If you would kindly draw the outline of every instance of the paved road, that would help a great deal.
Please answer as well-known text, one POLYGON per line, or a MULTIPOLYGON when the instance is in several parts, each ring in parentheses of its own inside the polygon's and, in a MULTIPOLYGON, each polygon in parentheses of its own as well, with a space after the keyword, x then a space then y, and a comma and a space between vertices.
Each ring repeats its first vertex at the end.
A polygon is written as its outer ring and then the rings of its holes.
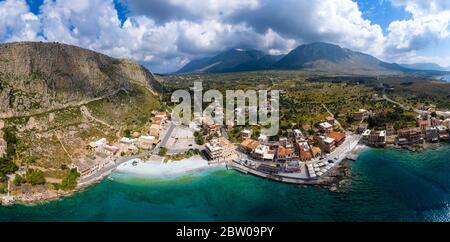
POLYGON ((88 185, 109 175, 120 165, 131 160, 144 157, 150 154, 146 152, 141 154, 133 156, 120 158, 115 161, 114 164, 109 165, 103 168, 91 175, 90 176, 81 178, 78 182, 78 186, 80 187, 84 185, 88 185))
POLYGON ((164 136, 159 144, 154 148, 153 153, 153 154, 157 155, 159 153, 160 147, 164 147, 166 146, 168 141, 171 136, 174 129, 175 129, 175 125, 172 123, 168 124, 170 125, 167 132, 164 135, 164 136))
POLYGON ((221 128, 222 133, 223 137, 227 139, 228 140, 229 140, 229 136, 226 128, 221 128))
MULTIPOLYGON (((344 160, 345 160, 348 154, 352 152, 359 143, 362 136, 354 134, 347 133, 347 137, 343 144, 338 147, 326 157, 318 160, 314 160, 306 162, 306 164, 315 164, 321 162, 328 164, 328 160, 333 160, 335 164, 334 167, 335 167, 344 160)), ((309 179, 309 177, 306 173, 306 167, 303 166, 300 173, 279 173, 284 176, 289 177, 300 179, 309 179)), ((254 161, 253 159, 246 154, 236 149, 235 152, 239 155, 239 159, 254 161)), ((326 176, 329 171, 326 172, 322 177, 326 176)), ((255 161, 259 163, 264 163, 259 161, 255 161)))
POLYGON ((405 105, 391 99, 387 96, 385 92, 385 87, 382 92, 382 98, 391 103, 394 104, 407 111, 413 110, 415 112, 419 114, 423 114, 425 111, 405 106, 405 105))

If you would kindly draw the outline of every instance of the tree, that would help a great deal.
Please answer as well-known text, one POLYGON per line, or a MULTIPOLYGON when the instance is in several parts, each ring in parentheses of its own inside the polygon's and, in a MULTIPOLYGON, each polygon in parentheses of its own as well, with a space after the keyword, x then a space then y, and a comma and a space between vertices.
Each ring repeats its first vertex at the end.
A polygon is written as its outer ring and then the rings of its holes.
POLYGON ((20 175, 18 173, 15 177, 14 181, 13 179, 13 183, 15 186, 19 186, 24 183, 25 183, 25 179, 20 175))
POLYGON ((159 151, 159 155, 161 156, 165 156, 167 153, 167 149, 165 147, 161 147, 159 151))
POLYGON ((38 170, 30 169, 28 169, 24 177, 26 182, 32 185, 41 185, 45 184, 45 177, 43 172, 38 170))
POLYGON ((65 174, 62 180, 61 186, 59 186, 59 188, 66 191, 75 189, 77 184, 77 180, 80 176, 76 169, 71 169, 65 174))
POLYGON ((128 138, 132 138, 131 130, 128 129, 124 131, 124 137, 128 138))
POLYGON ((0 183, 0 194, 6 194, 8 192, 8 188, 6 184, 0 183))
POLYGON ((13 127, 8 127, 3 129, 4 134, 3 136, 7 144, 6 154, 4 158, 0 158, 0 177, 4 177, 7 173, 8 174, 14 173, 17 169, 17 167, 14 163, 14 159, 16 155, 16 146, 18 141, 16 135, 16 129, 13 127))
POLYGON ((198 135, 200 136, 195 137, 195 141, 197 145, 203 145, 205 142, 205 140, 203 136, 202 135, 198 135))
POLYGON ((16 170, 17 172, 17 167, 14 163, 12 159, 13 158, 7 157, 5 158, 0 158, 0 176, 5 176, 6 174, 10 174, 15 172, 16 170))

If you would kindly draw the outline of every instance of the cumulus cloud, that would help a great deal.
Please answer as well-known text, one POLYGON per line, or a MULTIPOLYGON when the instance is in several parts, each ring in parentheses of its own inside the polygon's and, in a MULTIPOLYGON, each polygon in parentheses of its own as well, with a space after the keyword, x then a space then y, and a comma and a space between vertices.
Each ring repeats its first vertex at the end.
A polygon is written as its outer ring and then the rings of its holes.
POLYGON ((39 19, 38 17, 29 11, 29 7, 24 0, 7 0, 0 2, 0 40, 4 42, 16 41, 23 40, 39 40, 38 34, 40 26, 39 19))
POLYGON ((179 20, 202 21, 206 19, 224 19, 237 12, 243 10, 247 11, 255 8, 259 6, 262 0, 154 0, 150 1, 144 0, 121 0, 127 5, 130 10, 131 15, 144 15, 154 19, 157 23, 179 20))
POLYGON ((324 0, 320 1, 298 0, 278 0, 276 1, 267 1, 261 4, 254 10, 244 13, 237 13, 234 17, 237 22, 244 21, 248 23, 258 31, 265 31, 269 28, 283 36, 293 38, 303 42, 326 41, 342 45, 349 48, 360 50, 368 51, 373 54, 381 54, 384 38, 381 27, 377 24, 373 24, 368 20, 364 19, 356 3, 350 0, 324 0))
POLYGON ((412 14, 412 18, 407 20, 393 21, 388 28, 388 37, 387 49, 392 52, 401 51, 401 52, 418 50, 429 44, 442 39, 448 38, 450 35, 449 27, 450 19, 450 2, 446 0, 391 0, 395 6, 403 7, 412 14))

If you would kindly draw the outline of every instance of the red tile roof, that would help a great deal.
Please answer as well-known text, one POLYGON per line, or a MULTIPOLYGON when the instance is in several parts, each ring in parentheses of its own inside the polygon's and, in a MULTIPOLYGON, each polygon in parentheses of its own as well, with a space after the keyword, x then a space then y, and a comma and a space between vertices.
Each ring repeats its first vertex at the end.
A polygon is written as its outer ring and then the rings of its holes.
POLYGON ((332 138, 338 143, 342 141, 346 137, 345 134, 339 132, 331 131, 333 132, 328 132, 327 135, 328 137, 332 138))

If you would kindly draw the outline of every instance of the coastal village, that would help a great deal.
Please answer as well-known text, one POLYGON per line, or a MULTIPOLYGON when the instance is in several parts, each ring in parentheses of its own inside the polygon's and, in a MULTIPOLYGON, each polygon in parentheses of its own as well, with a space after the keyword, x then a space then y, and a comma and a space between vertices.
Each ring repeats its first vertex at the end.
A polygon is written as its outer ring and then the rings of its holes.
MULTIPOLYGON (((353 114, 353 119, 361 123, 354 131, 344 130, 340 124, 334 117, 330 116, 311 127, 307 125, 294 129, 281 130, 281 136, 274 140, 261 133, 255 134, 251 128, 240 128, 238 142, 230 142, 228 131, 228 126, 217 124, 197 113, 193 113, 194 120, 186 126, 171 121, 167 111, 154 112, 145 132, 130 132, 112 144, 104 137, 86 144, 88 155, 83 159, 76 160, 71 168, 76 169, 80 176, 77 181, 77 188, 81 189, 107 177, 120 165, 129 162, 134 166, 139 161, 161 164, 176 159, 181 160, 197 155, 209 165, 224 165, 228 168, 276 181, 295 184, 320 184, 327 178, 327 174, 342 161, 347 159, 356 160, 359 149, 365 146, 378 147, 420 147, 427 143, 449 142, 450 118, 440 118, 428 111, 422 111, 416 118, 416 127, 395 130, 391 125, 382 130, 368 129, 365 120, 375 113, 362 109, 353 114)), ((48 200, 70 194, 49 190, 42 186, 36 188, 30 187, 18 193, 14 192, 13 175, 8 184, 8 193, 1 197, 3 203, 8 204, 15 201, 26 202, 48 200)), ((5 154, 6 142, 0 136, 0 155, 5 154)), ((24 169, 19 169, 16 175, 24 174, 24 169)))

